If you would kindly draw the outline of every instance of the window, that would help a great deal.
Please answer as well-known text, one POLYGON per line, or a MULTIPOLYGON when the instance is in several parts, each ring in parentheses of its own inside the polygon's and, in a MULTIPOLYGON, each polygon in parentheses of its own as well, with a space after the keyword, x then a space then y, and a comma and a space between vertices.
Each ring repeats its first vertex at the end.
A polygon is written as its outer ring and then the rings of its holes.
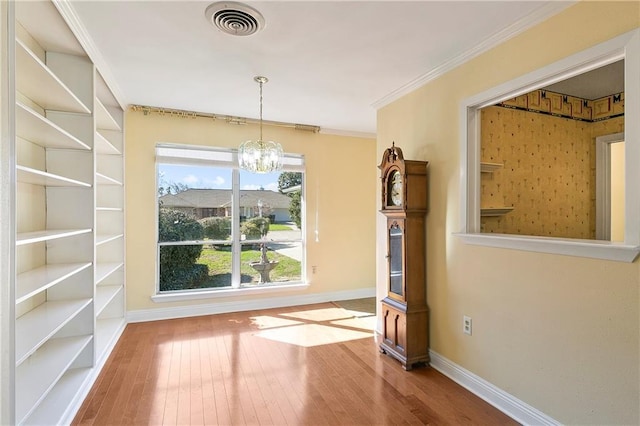
POLYGON ((625 89, 625 117, 636 117, 640 112, 640 84, 636 76, 640 74, 640 30, 634 30, 514 80, 462 101, 460 117, 461 131, 462 192, 461 207, 461 232, 456 234, 468 243, 489 246, 632 262, 640 251, 640 170, 635 165, 640 157, 640 125, 635 119, 627 120, 624 129, 624 157, 625 167, 624 190, 624 242, 586 240, 575 238, 547 237, 543 236, 483 233, 481 226, 481 173, 486 165, 481 163, 480 115, 483 108, 508 100, 605 65, 624 60, 625 89))
POLYGON ((283 171, 266 174, 253 174, 237 168, 236 152, 228 149, 211 149, 163 144, 156 147, 157 182, 158 261, 157 278, 159 293, 264 287, 303 282, 304 261, 303 218, 304 159, 300 156, 286 154, 283 171))

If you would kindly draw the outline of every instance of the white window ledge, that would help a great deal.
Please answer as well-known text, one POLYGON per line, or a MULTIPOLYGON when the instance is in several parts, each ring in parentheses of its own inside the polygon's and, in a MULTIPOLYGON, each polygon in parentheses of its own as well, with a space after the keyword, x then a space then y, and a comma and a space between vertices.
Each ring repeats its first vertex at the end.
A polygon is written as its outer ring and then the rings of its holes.
POLYGON ((500 234, 476 233, 453 233, 468 244, 509 249, 565 255, 617 261, 624 262, 633 262, 640 252, 640 246, 636 246, 613 242, 597 240, 571 239, 500 234))
POLYGON ((264 286, 235 288, 215 288, 199 290, 191 290, 176 292, 167 292, 157 294, 151 297, 152 301, 158 303, 206 299, 222 298, 253 295, 268 293, 288 292, 294 290, 304 290, 309 287, 309 283, 294 283, 296 284, 272 285, 272 284, 264 286))

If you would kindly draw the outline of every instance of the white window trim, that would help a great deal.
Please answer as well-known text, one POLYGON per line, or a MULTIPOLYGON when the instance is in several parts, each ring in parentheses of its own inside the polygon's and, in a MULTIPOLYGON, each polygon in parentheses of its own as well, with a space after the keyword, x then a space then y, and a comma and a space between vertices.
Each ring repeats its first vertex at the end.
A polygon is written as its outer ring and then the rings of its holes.
POLYGON ((625 120, 625 241, 621 243, 606 241, 480 233, 480 109, 591 70, 621 59, 625 59, 625 117, 640 117, 640 29, 636 29, 573 55, 545 67, 466 99, 460 105, 460 173, 461 179, 460 232, 454 234, 466 243, 485 246, 601 259, 631 262, 640 254, 640 169, 637 165, 640 161, 640 122, 634 118, 625 120))
POLYGON ((288 292, 295 290, 306 290, 311 284, 303 282, 291 282, 291 283, 279 285, 276 284, 257 287, 249 287, 233 288, 227 287, 215 289, 191 290, 187 290, 171 292, 159 292, 151 297, 151 300, 157 303, 161 303, 183 301, 207 299, 213 299, 243 296, 251 296, 261 294, 266 294, 288 292))
POLYGON ((617 133, 596 137, 596 233, 596 239, 601 240, 609 240, 611 237, 611 144, 624 141, 624 133, 617 133))
MULTIPOLYGON (((238 240, 238 244, 230 243, 233 251, 232 262, 232 276, 238 279, 232 279, 232 285, 227 287, 193 290, 167 291, 160 291, 159 276, 160 246, 158 239, 158 231, 159 207, 156 201, 155 208, 156 251, 155 284, 155 294, 151 296, 153 302, 167 302, 239 296, 278 292, 308 288, 310 284, 306 280, 306 242, 305 233, 302 232, 300 240, 283 240, 300 243, 302 251, 301 272, 302 280, 283 283, 275 283, 254 287, 243 287, 239 281, 240 275, 240 253, 243 242, 238 240)), ((170 164, 211 165, 219 167, 228 167, 233 169, 232 178, 232 188, 239 185, 239 179, 237 155, 237 149, 217 148, 195 145, 189 145, 166 143, 157 143, 156 148, 155 166, 156 194, 157 202, 158 172, 159 163, 170 164), (190 149, 228 156, 226 161, 217 161, 213 159, 203 160, 186 155, 190 149), (181 150, 185 157, 168 155, 171 150, 181 150)), ((284 153, 282 171, 297 171, 307 174, 304 155, 284 153)), ((306 178, 301 188, 303 194, 301 202, 302 218, 302 230, 306 229, 306 219, 305 192, 306 178)), ((238 221, 233 220, 233 235, 239 235, 240 226, 238 221)), ((233 206, 239 206, 239 191, 233 191, 233 206)), ((190 240, 189 244, 198 243, 190 240)), ((176 244, 181 245, 182 241, 176 244)))

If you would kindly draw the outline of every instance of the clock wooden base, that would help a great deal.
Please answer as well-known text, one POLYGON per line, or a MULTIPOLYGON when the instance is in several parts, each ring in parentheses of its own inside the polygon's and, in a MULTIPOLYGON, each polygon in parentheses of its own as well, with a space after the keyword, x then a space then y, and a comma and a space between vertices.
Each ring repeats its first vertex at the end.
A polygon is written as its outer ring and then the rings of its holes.
POLYGON ((414 366, 427 364, 430 360, 428 352, 428 309, 426 305, 414 307, 409 307, 403 303, 388 297, 382 300, 381 306, 383 324, 382 339, 380 346, 380 351, 398 360, 405 370, 411 370, 414 366))

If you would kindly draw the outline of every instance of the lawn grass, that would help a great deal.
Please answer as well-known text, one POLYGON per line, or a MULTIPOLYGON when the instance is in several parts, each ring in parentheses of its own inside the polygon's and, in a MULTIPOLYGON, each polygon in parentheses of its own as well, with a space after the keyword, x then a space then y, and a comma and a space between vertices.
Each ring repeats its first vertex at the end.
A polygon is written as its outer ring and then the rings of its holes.
MULTIPOLYGON (((200 257, 196 263, 207 265, 208 269, 208 279, 191 288, 200 288, 223 287, 231 285, 231 259, 232 255, 229 246, 204 246, 200 257)), ((269 261, 278 261, 278 265, 270 272, 270 277, 272 282, 283 282, 295 280, 299 280, 301 276, 301 262, 273 251, 268 251, 268 257, 269 261)), ((258 283, 260 274, 250 266, 249 262, 259 262, 261 257, 261 252, 257 249, 244 249, 241 254, 241 283, 245 284, 254 283, 258 283)))
POLYGON ((294 229, 289 225, 279 223, 269 224, 269 231, 286 231, 294 229))

